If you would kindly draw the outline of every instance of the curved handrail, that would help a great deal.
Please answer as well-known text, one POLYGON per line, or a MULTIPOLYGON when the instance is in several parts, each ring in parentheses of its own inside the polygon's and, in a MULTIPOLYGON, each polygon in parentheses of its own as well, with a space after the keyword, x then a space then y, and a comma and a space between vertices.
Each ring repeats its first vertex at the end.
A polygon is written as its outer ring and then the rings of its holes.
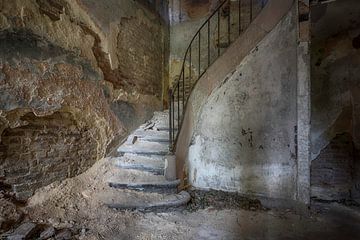
MULTIPOLYGON (((186 50, 184 55, 184 59, 182 64, 182 68, 183 70, 186 61, 186 57, 192 44, 196 38, 203 28, 216 13, 222 8, 224 4, 228 2, 230 0, 226 0, 222 2, 214 11, 204 22, 199 28, 197 32, 196 32, 191 40, 189 45, 186 50)), ((180 78, 177 78, 173 85, 176 85, 177 82, 180 81, 180 78)))
MULTIPOLYGON (((183 120, 184 111, 189 97, 194 87, 197 82, 210 66, 221 54, 222 48, 227 48, 235 39, 232 40, 232 35, 236 34, 236 38, 243 32, 252 21, 256 4, 252 3, 256 0, 239 0, 235 1, 229 0, 223 0, 216 8, 211 15, 207 18, 194 35, 189 44, 185 52, 179 77, 175 81, 172 88, 169 89, 169 126, 170 150, 174 150, 175 145, 183 120), (212 50, 210 46, 211 30, 211 21, 215 18, 217 21, 215 25, 217 31, 216 32, 215 40, 218 40, 215 49, 217 53, 214 59, 212 59, 212 50), (207 43, 207 65, 202 69, 202 57, 205 55, 201 55, 202 49, 201 43, 202 29, 203 31, 207 25, 206 37, 207 37, 206 45, 207 43), (227 40, 224 47, 221 46, 221 39, 224 35, 221 31, 221 23, 225 20, 227 29, 225 33, 227 40), (232 13, 232 7, 236 7, 235 14, 237 22, 236 32, 232 31, 231 17, 232 13), (192 75, 194 68, 192 62, 192 54, 194 47, 198 47, 197 52, 195 70, 197 70, 197 75, 192 75), (188 69, 189 79, 188 84, 191 86, 186 86, 185 70, 188 59, 189 59, 189 64, 188 69), (248 14, 248 24, 243 28, 242 20, 245 14, 248 14), (225 14, 225 18, 221 20, 221 10, 225 14), (185 87, 188 87, 189 92, 186 91, 185 87), (243 4, 245 2, 249 4, 247 6, 243 4), (192 81, 194 77, 196 81, 192 81)), ((257 0, 257 1, 261 3, 260 10, 264 7, 268 0, 257 0)))

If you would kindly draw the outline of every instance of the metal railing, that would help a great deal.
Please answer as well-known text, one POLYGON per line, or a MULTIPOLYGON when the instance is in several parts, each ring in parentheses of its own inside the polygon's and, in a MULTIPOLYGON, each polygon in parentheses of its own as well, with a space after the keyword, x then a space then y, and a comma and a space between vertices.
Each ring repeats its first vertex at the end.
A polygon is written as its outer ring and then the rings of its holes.
POLYGON ((226 49, 250 24, 254 18, 266 4, 267 0, 226 0, 221 3, 202 25, 193 37, 185 53, 180 74, 169 90, 169 126, 170 150, 173 151, 181 128, 186 107, 187 102, 194 86, 201 77, 211 65, 226 49))

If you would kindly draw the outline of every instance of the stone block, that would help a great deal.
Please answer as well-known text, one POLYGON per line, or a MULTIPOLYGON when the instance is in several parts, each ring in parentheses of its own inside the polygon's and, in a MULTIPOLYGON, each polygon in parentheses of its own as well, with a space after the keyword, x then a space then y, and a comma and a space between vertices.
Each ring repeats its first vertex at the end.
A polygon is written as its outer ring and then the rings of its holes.
POLYGON ((171 181, 176 180, 176 157, 173 155, 167 155, 165 158, 165 166, 164 173, 166 180, 171 181))
POLYGON ((21 225, 12 233, 6 238, 9 240, 17 240, 30 239, 32 235, 36 229, 36 224, 29 222, 21 225))

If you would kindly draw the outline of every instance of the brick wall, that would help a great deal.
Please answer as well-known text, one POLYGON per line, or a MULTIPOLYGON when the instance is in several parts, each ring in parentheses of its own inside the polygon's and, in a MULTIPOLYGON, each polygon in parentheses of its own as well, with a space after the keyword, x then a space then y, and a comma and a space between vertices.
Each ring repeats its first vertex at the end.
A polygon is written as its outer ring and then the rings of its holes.
POLYGON ((119 70, 128 83, 134 84, 139 92, 146 94, 153 94, 159 97, 161 96, 164 67, 164 43, 162 31, 160 25, 150 24, 135 17, 123 18, 121 22, 121 26, 117 44, 118 48, 119 70))
POLYGON ((96 160, 96 143, 90 136, 88 131, 77 127, 70 114, 57 112, 50 116, 44 117, 37 117, 31 113, 24 116, 21 120, 28 121, 27 125, 12 129, 8 128, 2 134, 0 146, 0 176, 3 182, 11 186, 13 191, 16 195, 17 199, 24 200, 33 194, 36 189, 49 184, 57 180, 62 180, 68 177, 72 177, 91 167, 96 160))
POLYGON ((350 134, 342 134, 336 136, 328 145, 327 147, 323 149, 318 157, 311 163, 311 182, 312 198, 327 200, 338 200, 349 199, 351 196, 351 189, 353 185, 355 171, 354 166, 355 153, 352 138, 350 134))

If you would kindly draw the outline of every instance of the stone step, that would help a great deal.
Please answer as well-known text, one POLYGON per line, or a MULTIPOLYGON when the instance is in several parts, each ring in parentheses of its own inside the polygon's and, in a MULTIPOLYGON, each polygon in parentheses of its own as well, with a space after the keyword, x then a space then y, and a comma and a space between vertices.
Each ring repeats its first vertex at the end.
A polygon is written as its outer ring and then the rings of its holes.
POLYGON ((167 181, 167 180, 164 175, 156 175, 150 172, 140 170, 132 169, 125 169, 117 167, 115 167, 111 169, 111 173, 108 178, 106 182, 108 183, 111 182, 124 182, 122 183, 129 182, 135 183, 138 182, 160 182, 167 181))
MULTIPOLYGON (((149 211, 153 211, 157 212, 164 211, 173 210, 180 207, 185 205, 189 202, 191 197, 187 192, 183 191, 177 194, 169 194, 171 195, 150 193, 142 194, 137 194, 126 192, 120 192, 114 191, 112 195, 108 196, 104 202, 108 207, 113 208, 120 210, 135 210, 148 212, 149 211)), ((117 191, 123 191, 122 189, 117 191)))
POLYGON ((138 170, 142 171, 149 172, 156 175, 164 175, 165 162, 163 158, 162 157, 157 155, 153 156, 146 156, 134 154, 125 154, 121 157, 117 157, 113 158, 114 164, 116 166, 123 169, 129 169, 138 170))
POLYGON ((131 190, 147 192, 166 193, 175 193, 177 192, 177 188, 180 183, 180 180, 169 181, 153 182, 147 182, 127 183, 110 180, 109 182, 109 186, 114 188, 121 189, 127 189, 131 190))
POLYGON ((134 144, 126 143, 120 146, 117 151, 121 154, 130 153, 141 155, 161 155, 163 156, 169 153, 169 145, 167 144, 155 142, 137 141, 134 144))
POLYGON ((166 143, 169 142, 169 131, 163 131, 149 130, 137 129, 132 135, 136 136, 139 139, 143 141, 156 142, 162 142, 166 143))

